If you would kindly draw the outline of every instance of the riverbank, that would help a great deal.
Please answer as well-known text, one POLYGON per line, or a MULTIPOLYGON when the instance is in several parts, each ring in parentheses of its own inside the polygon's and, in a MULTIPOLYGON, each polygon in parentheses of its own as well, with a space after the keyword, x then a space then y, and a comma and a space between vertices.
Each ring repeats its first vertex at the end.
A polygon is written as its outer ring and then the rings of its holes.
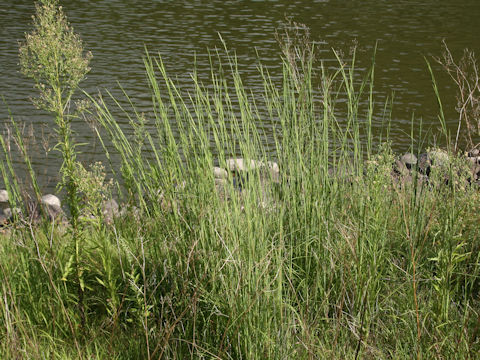
POLYGON ((55 0, 44 0, 38 6, 33 29, 19 49, 22 72, 33 80, 38 91, 36 106, 50 113, 57 138, 53 148, 63 164, 59 169, 59 196, 43 194, 20 126, 12 116, 7 136, 0 134, 1 209, 0 260, 0 356, 7 359, 205 359, 347 359, 476 358, 480 350, 479 320, 480 308, 479 152, 474 149, 465 155, 458 152, 461 129, 471 143, 476 135, 476 117, 461 118, 455 140, 449 133, 432 71, 431 75, 439 106, 440 130, 432 138, 442 140, 448 152, 426 138, 416 142, 412 125, 410 153, 393 154, 389 132, 388 104, 377 107, 374 94, 375 65, 359 74, 355 61, 355 48, 349 60, 333 49, 337 67, 317 62, 313 45, 299 32, 281 37, 283 76, 281 84, 274 83, 266 67, 258 66, 262 96, 252 93, 243 83, 236 58, 225 49, 226 62, 222 66, 220 50, 211 56, 211 71, 205 84, 194 68, 188 92, 168 75, 161 58, 145 54, 144 61, 148 82, 144 92, 153 99, 151 112, 140 112, 126 93, 127 107, 108 91, 94 96, 83 93, 83 101, 73 104, 73 95, 89 70, 90 53, 86 51, 55 0), (79 152, 92 144, 77 144, 71 120, 83 118, 104 150, 106 162, 89 164, 79 161, 79 152), (374 116, 385 117, 385 132, 373 132, 374 116), (20 162, 27 171, 21 173, 14 165, 20 162))
POLYGON ((102 210, 83 218, 81 265, 84 294, 85 318, 81 319, 72 262, 75 250, 67 214, 62 220, 12 223, 1 237, 0 267, 3 286, 2 307, 2 354, 7 358, 41 358, 49 354, 54 358, 182 358, 335 358, 411 358, 416 351, 424 358, 460 356, 474 358, 478 350, 476 329, 479 279, 478 257, 480 253, 478 222, 480 193, 471 170, 474 157, 452 157, 437 148, 428 153, 428 158, 406 154, 394 157, 387 147, 363 164, 350 163, 347 172, 305 166, 289 171, 273 162, 225 161, 225 165, 175 181, 154 199, 145 197, 145 206, 123 203, 111 218, 102 210))
MULTIPOLYGON (((480 152, 475 149, 460 156, 456 156, 442 149, 434 148, 417 156, 411 153, 406 153, 400 156, 389 156, 394 160, 390 167, 391 190, 414 186, 414 181, 419 189, 426 187, 432 190, 436 187, 453 187, 458 191, 464 191, 468 188, 477 188, 480 184, 480 152)), ((206 173, 203 180, 214 184, 214 191, 219 201, 241 201, 252 191, 259 193, 263 200, 258 205, 265 210, 279 208, 283 200, 280 191, 282 187, 295 187, 295 182, 287 169, 282 169, 283 175, 277 162, 238 158, 226 159, 223 167, 213 166, 210 174, 206 173)), ((23 194, 22 208, 12 206, 9 200, 8 190, 0 190, 0 226, 5 231, 15 226, 37 226, 44 221, 48 221, 69 226, 68 211, 61 206, 62 202, 55 194, 42 195, 39 201, 34 200, 35 194, 23 194)), ((360 175, 351 163, 338 168, 329 167, 325 175, 327 183, 344 182, 349 183, 366 181, 360 179, 378 171, 385 173, 388 168, 384 158, 380 160, 381 154, 363 163, 362 171, 360 175)), ((83 218, 93 219, 100 214, 98 221, 105 225, 112 224, 117 218, 131 215, 140 216, 140 208, 124 203, 119 204, 115 198, 104 195, 98 212, 82 213, 83 218)), ((183 206, 182 199, 188 197, 190 192, 186 180, 182 180, 175 186, 176 200, 167 199, 165 192, 159 188, 154 199, 144 198, 149 207, 144 216, 159 208, 166 212, 183 206)), ((106 184, 97 184, 101 187, 106 184)))

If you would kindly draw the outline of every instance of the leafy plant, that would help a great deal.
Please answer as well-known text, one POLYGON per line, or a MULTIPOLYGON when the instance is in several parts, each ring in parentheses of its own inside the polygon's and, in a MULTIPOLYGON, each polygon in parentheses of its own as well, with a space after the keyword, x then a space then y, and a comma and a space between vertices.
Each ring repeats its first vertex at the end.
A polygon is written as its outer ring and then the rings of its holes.
POLYGON ((78 180, 76 176, 77 167, 76 160, 77 151, 72 132, 71 125, 72 119, 78 116, 78 111, 70 111, 72 98, 79 85, 91 68, 88 67, 92 54, 84 51, 82 41, 68 22, 62 8, 57 0, 42 0, 36 4, 36 14, 33 18, 34 30, 27 35, 20 47, 20 63, 23 74, 33 79, 40 95, 32 100, 38 108, 53 113, 55 117, 57 140, 56 149, 62 154, 63 162, 60 172, 62 177, 61 185, 65 187, 67 195, 66 197, 70 212, 70 220, 75 250, 75 258, 76 278, 78 285, 79 309, 84 320, 83 297, 83 285, 82 272, 80 267, 81 247, 80 240, 81 236, 78 221, 81 210, 78 192, 78 180))

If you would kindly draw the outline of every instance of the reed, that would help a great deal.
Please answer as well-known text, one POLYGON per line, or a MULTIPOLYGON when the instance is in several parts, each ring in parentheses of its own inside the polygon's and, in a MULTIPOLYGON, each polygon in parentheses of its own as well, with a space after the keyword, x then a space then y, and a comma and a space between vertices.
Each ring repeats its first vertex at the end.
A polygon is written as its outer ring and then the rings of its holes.
MULTIPOLYGON (((84 314, 78 313, 78 286, 75 233, 54 222, 47 232, 46 227, 20 226, 3 235, 0 250, 0 277, 2 281, 0 307, 1 354, 5 358, 46 358, 179 359, 190 358, 243 359, 474 358, 478 352, 479 270, 478 219, 478 189, 464 184, 461 159, 451 155, 447 171, 452 181, 444 187, 445 168, 432 170, 430 186, 416 182, 420 174, 414 171, 412 182, 397 182, 391 173, 395 157, 387 141, 376 150, 371 117, 385 109, 374 107, 374 66, 364 74, 362 83, 355 82, 355 56, 347 60, 337 54, 338 68, 329 71, 312 56, 294 57, 299 53, 291 43, 283 58, 283 80, 276 84, 265 68, 259 67, 264 93, 254 94, 243 84, 236 58, 218 51, 211 54, 210 82, 202 82, 194 69, 191 92, 183 91, 168 74, 161 57, 145 53, 144 61, 153 107, 149 114, 141 114, 127 95, 126 102, 109 95, 90 97, 98 135, 109 159, 121 159, 110 162, 113 185, 104 184, 104 169, 98 166, 77 176, 77 194, 100 194, 83 198, 82 208, 98 209, 104 196, 115 189, 125 211, 108 224, 98 210, 94 219, 82 226, 81 262, 84 314), (244 172, 229 172, 223 181, 215 181, 213 166, 228 168, 228 158, 238 158, 263 164, 244 172), (266 137, 274 141, 274 154, 266 150, 266 137), (129 120, 130 129, 120 126, 120 118, 129 120), (268 134, 258 123, 271 122, 268 134), (345 123, 339 122, 338 113, 347 114, 345 123), (281 171, 272 171, 274 160, 281 171)), ((0 169, 8 180, 14 173, 10 161, 0 169)))

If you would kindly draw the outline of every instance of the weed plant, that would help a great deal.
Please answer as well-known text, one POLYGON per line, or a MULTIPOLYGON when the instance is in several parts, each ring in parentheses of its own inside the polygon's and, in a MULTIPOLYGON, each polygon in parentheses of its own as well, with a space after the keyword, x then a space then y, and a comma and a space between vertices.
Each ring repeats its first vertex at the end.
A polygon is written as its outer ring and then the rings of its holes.
MULTIPOLYGON (((113 184, 104 184, 104 170, 98 165, 89 172, 77 166, 74 178, 81 181, 75 196, 90 194, 83 202, 95 216, 82 230, 82 268, 83 313, 79 313, 77 287, 75 233, 55 221, 48 229, 27 224, 9 230, 1 239, 0 256, 1 295, 0 302, 0 351, 3 358, 108 359, 385 359, 476 358, 479 351, 479 277, 478 190, 465 184, 466 175, 444 185, 445 172, 432 170, 432 184, 418 183, 416 172, 411 182, 397 182, 391 173, 395 157, 387 142, 374 152, 371 125, 376 110, 373 99, 374 67, 367 72, 361 85, 355 82, 355 57, 347 61, 338 55, 338 69, 329 71, 312 56, 301 56, 292 44, 284 61, 282 84, 275 84, 264 67, 260 67, 264 89, 263 96, 254 95, 243 85, 235 56, 222 63, 217 52, 211 56, 210 84, 201 83, 195 70, 192 75, 193 91, 187 94, 169 77, 160 56, 145 55, 146 72, 153 105, 151 118, 114 100, 130 123, 135 136, 128 137, 105 99, 111 95, 91 97, 92 113, 98 121, 98 133, 108 157, 119 156, 119 167, 112 161, 113 184), (232 156, 263 163, 247 173, 229 173, 225 181, 215 181, 212 166, 225 167, 232 156), (110 224, 103 220, 98 207, 114 185, 125 210, 110 224), (257 127, 258 121, 271 121, 277 158, 268 157, 264 146, 267 135, 257 127), (337 109, 348 115, 346 124, 339 125, 337 109), (364 99, 369 104, 365 113, 358 108, 364 99), (277 160, 280 172, 272 171, 272 160, 277 160), (268 120, 258 109, 266 106, 268 120), (347 94, 347 101, 340 101, 341 94, 347 94), (320 88, 312 86, 314 76, 320 88)), ((10 162, 0 168, 6 178, 15 178, 10 162)), ((457 170, 452 159, 450 175, 457 170)))

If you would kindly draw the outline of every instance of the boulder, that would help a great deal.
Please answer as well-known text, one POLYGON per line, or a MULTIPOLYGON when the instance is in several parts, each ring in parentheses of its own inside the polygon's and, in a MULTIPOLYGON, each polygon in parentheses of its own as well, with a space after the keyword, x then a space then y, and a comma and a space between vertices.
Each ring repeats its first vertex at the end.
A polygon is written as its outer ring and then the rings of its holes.
POLYGON ((226 200, 229 198, 228 193, 227 184, 228 186, 227 179, 221 178, 215 178, 215 189, 217 193, 220 200, 226 200))
POLYGON ((396 160, 395 162, 394 169, 395 173, 396 173, 402 176, 407 176, 409 173, 409 171, 405 164, 401 161, 400 160, 396 160))
POLYGON ((228 174, 227 170, 224 169, 219 167, 213 167, 213 172, 215 180, 216 179, 226 179, 228 178, 228 174))
POLYGON ((280 182, 280 172, 279 167, 277 163, 273 161, 267 161, 266 165, 265 166, 267 169, 272 180, 272 181, 277 183, 280 182))
POLYGON ((417 158, 414 154, 410 153, 405 153, 401 158, 400 160, 409 170, 413 168, 417 165, 417 158))
POLYGON ((47 195, 42 196, 41 201, 42 204, 46 206, 52 206, 61 207, 61 203, 59 198, 56 196, 51 194, 47 194, 47 195))
POLYGON ((447 152, 443 150, 437 149, 428 152, 428 155, 431 161, 433 167, 444 167, 449 165, 450 163, 450 158, 447 152))
POLYGON ((280 182, 280 172, 279 167, 277 163, 273 161, 269 161, 265 162, 257 160, 250 160, 248 161, 242 158, 237 158, 235 159, 227 159, 226 164, 227 170, 234 173, 238 175, 242 173, 246 173, 253 170, 258 170, 263 179, 268 179, 269 177, 275 182, 280 182))
POLYGON ((473 149, 468 153, 468 157, 472 157, 474 158, 479 156, 480 154, 480 150, 478 149, 473 149))
POLYGON ((102 203, 102 213, 106 222, 109 223, 113 222, 114 218, 118 217, 120 213, 119 212, 119 206, 115 199, 110 199, 102 203))
POLYGON ((63 209, 62 211, 60 199, 56 196, 51 194, 48 194, 41 197, 41 203, 44 207, 49 220, 53 220, 57 218, 63 214, 63 209))
POLYGON ((63 213, 63 211, 61 207, 57 205, 53 204, 55 205, 50 205, 46 206, 46 209, 49 220, 53 221, 54 220, 60 217, 63 213))
POLYGON ((0 213, 6 209, 10 207, 9 198, 8 194, 6 190, 0 190, 0 213))
POLYGON ((18 208, 7 208, 3 210, 3 215, 7 217, 7 219, 11 220, 15 217, 13 216, 21 216, 21 210, 18 208))
POLYGON ((6 190, 0 190, 0 203, 7 203, 9 202, 9 198, 8 193, 6 190))
POLYGON ((479 164, 479 157, 467 157, 468 161, 473 165, 475 165, 479 164))
POLYGON ((476 180, 480 179, 480 165, 477 164, 472 167, 472 176, 474 180, 476 180))
POLYGON ((9 221, 9 219, 4 213, 0 213, 0 227, 4 227, 4 226, 8 225, 9 221))
POLYGON ((264 165, 261 161, 251 160, 248 161, 242 158, 232 158, 226 160, 226 165, 227 169, 231 172, 242 172, 247 171, 254 170, 264 165))
POLYGON ((430 174, 431 168, 431 163, 428 153, 423 153, 419 155, 418 164, 418 168, 421 173, 428 176, 430 174))

